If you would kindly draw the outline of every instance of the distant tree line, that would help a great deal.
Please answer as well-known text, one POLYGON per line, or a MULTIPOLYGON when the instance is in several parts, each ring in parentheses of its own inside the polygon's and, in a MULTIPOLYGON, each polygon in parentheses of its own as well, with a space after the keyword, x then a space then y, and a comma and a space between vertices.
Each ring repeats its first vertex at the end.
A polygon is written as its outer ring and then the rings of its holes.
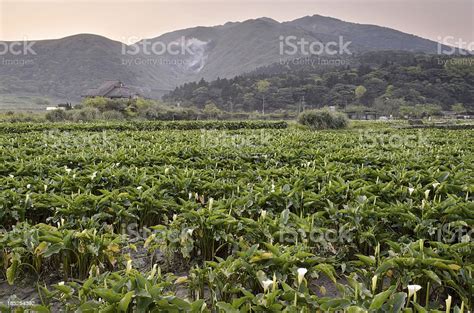
MULTIPOLYGON (((101 97, 96 97, 92 98, 87 98, 70 110, 56 110, 50 111, 44 116, 48 121, 55 122, 67 121, 80 122, 84 122, 100 120, 160 120, 164 121, 185 120, 207 120, 224 119, 228 120, 263 119, 288 119, 296 117, 285 113, 280 114, 272 113, 264 115, 247 112, 234 113, 226 112, 220 109, 214 103, 208 103, 202 108, 179 106, 171 105, 158 100, 145 99, 141 98, 133 99, 112 99, 101 97)), ((10 120, 17 118, 23 119, 23 117, 11 116, 10 120)))
POLYGON ((336 106, 341 110, 370 109, 386 115, 399 115, 406 114, 418 116, 425 114, 435 114, 443 110, 474 110, 474 66, 459 59, 455 62, 448 57, 400 52, 373 52, 355 57, 351 60, 350 65, 313 67, 296 62, 283 65, 277 64, 262 68, 250 74, 237 76, 231 79, 218 79, 209 82, 204 80, 184 84, 165 96, 164 101, 201 109, 210 106, 229 112, 248 112, 257 111, 262 113, 291 111, 298 113, 305 109, 316 109, 328 106, 336 106))

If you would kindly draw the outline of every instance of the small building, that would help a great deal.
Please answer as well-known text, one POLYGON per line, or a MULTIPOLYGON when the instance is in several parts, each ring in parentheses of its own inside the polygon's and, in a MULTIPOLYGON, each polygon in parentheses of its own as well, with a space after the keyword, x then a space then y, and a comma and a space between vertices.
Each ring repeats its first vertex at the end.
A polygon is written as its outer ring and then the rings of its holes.
POLYGON ((456 118, 456 112, 450 111, 442 111, 441 113, 443 118, 448 119, 452 119, 456 118))
POLYGON ((463 113, 459 113, 456 115, 456 119, 474 119, 474 111, 467 111, 463 113))
POLYGON ((71 103, 62 103, 55 106, 50 106, 46 107, 46 111, 50 111, 61 110, 65 111, 66 110, 71 110, 73 107, 71 103))
POLYGON ((345 111, 349 119, 356 120, 376 120, 378 115, 377 116, 377 112, 373 110, 365 110, 363 111, 345 111))
POLYGON ((129 87, 125 86, 121 81, 106 81, 100 85, 98 88, 92 89, 87 90, 82 97, 87 98, 102 97, 112 99, 135 99, 139 97, 139 93, 129 87))
POLYGON ((61 108, 57 106, 48 106, 47 108, 46 106, 46 111, 51 111, 62 110, 66 110, 63 108, 61 108))

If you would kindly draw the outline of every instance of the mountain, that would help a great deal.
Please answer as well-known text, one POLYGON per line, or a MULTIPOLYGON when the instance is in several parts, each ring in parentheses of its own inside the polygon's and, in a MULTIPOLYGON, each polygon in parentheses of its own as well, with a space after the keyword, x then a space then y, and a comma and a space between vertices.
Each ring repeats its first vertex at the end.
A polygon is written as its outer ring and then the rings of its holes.
MULTIPOLYGON (((273 63, 308 56, 310 42, 316 50, 334 41, 338 46, 329 46, 342 53, 336 57, 343 60, 368 51, 391 50, 413 51, 434 54, 437 50, 437 43, 432 41, 384 27, 351 23, 328 17, 314 15, 287 22, 278 22, 269 18, 254 19, 241 22, 232 22, 212 27, 197 27, 170 32, 155 38, 147 39, 128 45, 96 35, 82 34, 55 40, 45 40, 27 43, 34 52, 21 55, 10 52, 0 56, 0 100, 6 96, 31 96, 49 98, 55 101, 78 101, 85 90, 96 87, 106 80, 120 80, 148 97, 156 98, 184 83, 202 79, 211 80, 218 77, 227 78, 242 74, 273 63), (307 43, 303 47, 296 44, 301 40, 307 43), (347 49, 339 49, 345 45, 347 49)), ((333 50, 324 50, 318 56, 325 59, 333 50)), ((2 42, 2 46, 9 46, 11 42, 2 42)))
POLYGON ((298 27, 312 33, 315 37, 322 36, 342 36, 346 39, 361 47, 363 51, 400 50, 405 51, 418 52, 437 53, 438 49, 438 43, 413 35, 408 34, 392 29, 378 26, 345 22, 334 18, 316 15, 308 16, 285 23, 293 26, 298 27))

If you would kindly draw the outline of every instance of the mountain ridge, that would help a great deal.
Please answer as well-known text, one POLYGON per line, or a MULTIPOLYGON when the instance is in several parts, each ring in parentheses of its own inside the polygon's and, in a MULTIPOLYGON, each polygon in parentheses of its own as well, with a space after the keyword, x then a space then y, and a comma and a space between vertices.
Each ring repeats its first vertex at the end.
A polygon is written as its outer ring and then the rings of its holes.
POLYGON ((156 98, 184 83, 204 79, 228 78, 250 72, 260 67, 281 61, 300 58, 306 56, 300 48, 295 55, 281 53, 281 38, 295 37, 310 42, 319 42, 325 45, 333 41, 337 42, 341 37, 350 43, 351 53, 358 54, 369 51, 395 50, 412 51, 431 54, 436 53, 438 43, 417 36, 381 26, 366 24, 358 24, 316 14, 306 16, 290 21, 280 22, 270 18, 264 17, 237 22, 229 22, 215 26, 199 26, 173 31, 151 38, 141 40, 129 45, 100 35, 83 33, 69 36, 59 39, 48 39, 35 41, 34 48, 37 54, 20 57, 11 54, 0 56, 0 95, 32 95, 54 99, 78 101, 84 90, 97 87, 104 80, 120 80, 129 86, 136 87, 142 95, 152 98, 156 98), (176 48, 183 48, 184 53, 176 55, 167 50, 162 53, 146 53, 145 44, 160 48, 171 45, 176 48), (21 66, 12 66, 5 61, 13 61, 28 63, 21 66), (131 53, 138 47, 137 54, 131 53))

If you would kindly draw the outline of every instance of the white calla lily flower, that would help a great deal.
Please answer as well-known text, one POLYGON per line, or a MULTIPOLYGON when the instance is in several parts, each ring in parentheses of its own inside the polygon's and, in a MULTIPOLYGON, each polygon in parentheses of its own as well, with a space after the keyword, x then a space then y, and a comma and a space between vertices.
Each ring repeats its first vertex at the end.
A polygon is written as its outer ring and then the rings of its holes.
POLYGON ((450 308, 451 309, 452 298, 449 294, 448 297, 445 301, 446 305, 446 311, 447 313, 451 312, 450 308))
POLYGON ((305 268, 299 268, 297 269, 298 277, 298 284, 299 286, 302 282, 304 278, 304 277, 308 270, 305 268))
POLYGON ((421 285, 409 285, 407 286, 408 290, 408 296, 410 297, 412 296, 423 287, 419 286, 421 285))
POLYGON ((132 260, 128 260, 127 262, 126 269, 126 273, 129 274, 132 269, 132 260))
POLYGON ((264 287, 264 291, 265 293, 272 284, 273 284, 273 280, 268 280, 270 279, 262 281, 263 289, 264 287))
POLYGON ((375 290, 377 286, 378 275, 374 275, 372 279, 372 292, 375 292, 375 290))

